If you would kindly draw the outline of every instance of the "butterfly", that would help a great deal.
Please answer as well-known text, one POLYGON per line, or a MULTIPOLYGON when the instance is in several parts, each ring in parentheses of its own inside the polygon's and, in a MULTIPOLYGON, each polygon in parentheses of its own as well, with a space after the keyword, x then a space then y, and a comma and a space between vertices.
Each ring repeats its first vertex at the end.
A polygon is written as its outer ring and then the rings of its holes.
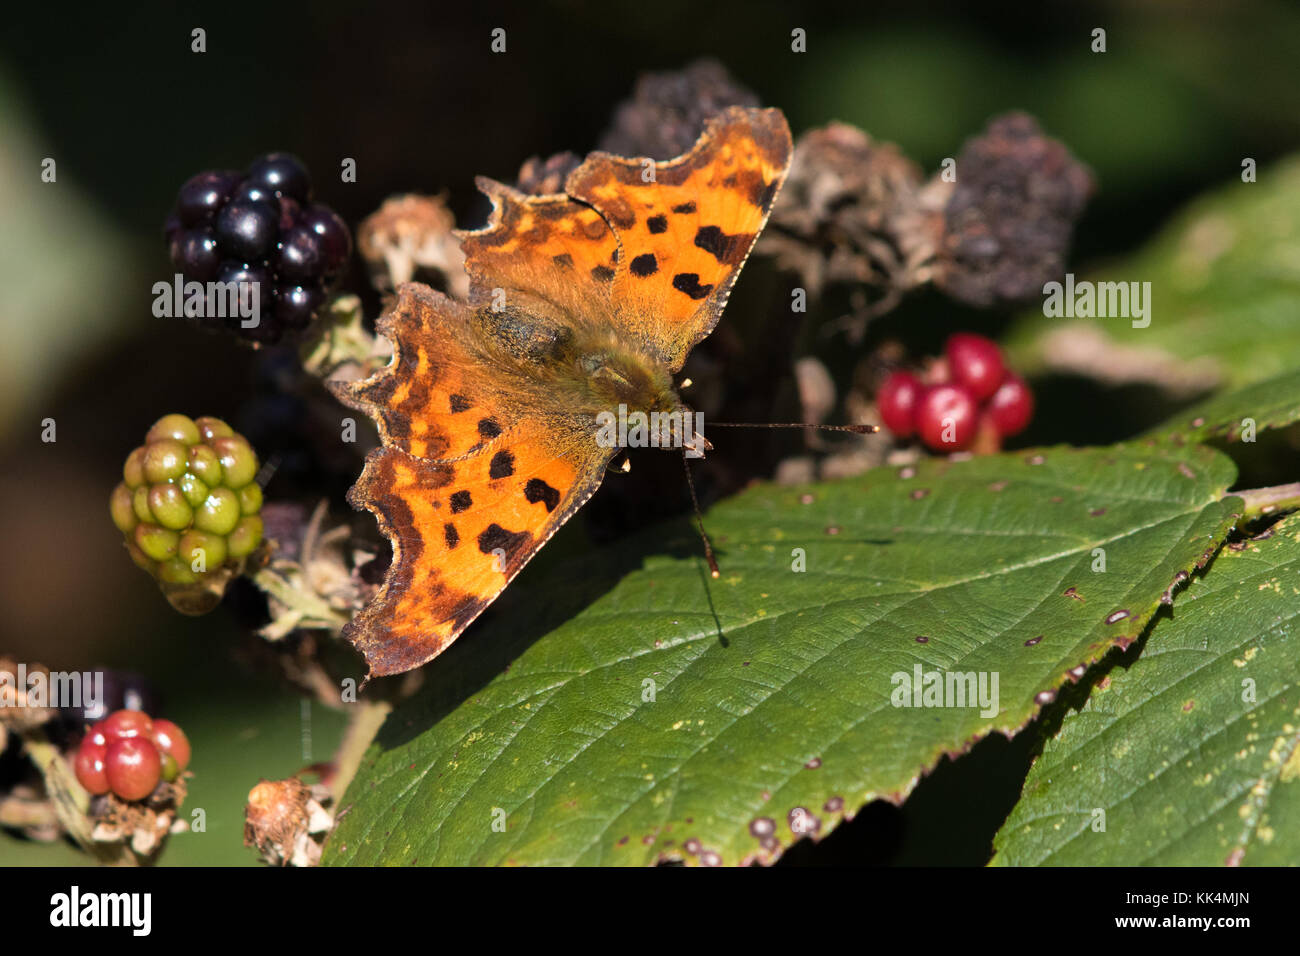
POLYGON ((343 630, 363 655, 371 677, 398 674, 422 665, 444 651, 497 596, 540 548, 596 491, 618 447, 598 439, 598 420, 620 408, 668 414, 686 409, 673 384, 691 349, 712 331, 788 171, 792 153, 791 133, 780 110, 732 107, 712 118, 690 152, 662 163, 593 152, 567 177, 563 194, 527 195, 484 177, 475 182, 494 207, 484 229, 459 233, 471 285, 467 303, 417 283, 404 283, 376 328, 395 345, 391 364, 366 380, 332 386, 341 401, 374 419, 381 439, 347 496, 351 506, 372 512, 392 546, 392 563, 374 597, 343 630))

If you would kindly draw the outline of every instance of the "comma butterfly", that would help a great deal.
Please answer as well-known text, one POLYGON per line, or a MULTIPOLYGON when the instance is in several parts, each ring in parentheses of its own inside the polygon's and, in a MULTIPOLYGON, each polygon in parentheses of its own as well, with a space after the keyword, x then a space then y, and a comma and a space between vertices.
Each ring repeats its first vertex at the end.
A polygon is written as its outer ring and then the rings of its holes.
POLYGON ((405 283, 377 327, 395 346, 391 364, 367 380, 334 386, 338 398, 375 419, 382 440, 347 497, 352 506, 372 511, 392 545, 393 559, 382 587, 343 632, 365 656, 371 677, 395 674, 420 666, 446 649, 496 597, 534 554, 595 492, 617 448, 597 440, 597 416, 623 406, 648 413, 685 411, 672 382, 691 349, 711 332, 787 173, 793 147, 789 128, 780 110, 731 107, 713 118, 691 151, 665 163, 594 152, 568 176, 563 194, 531 196, 482 177, 476 183, 495 206, 486 228, 460 234, 472 287, 466 304, 418 283, 405 283))

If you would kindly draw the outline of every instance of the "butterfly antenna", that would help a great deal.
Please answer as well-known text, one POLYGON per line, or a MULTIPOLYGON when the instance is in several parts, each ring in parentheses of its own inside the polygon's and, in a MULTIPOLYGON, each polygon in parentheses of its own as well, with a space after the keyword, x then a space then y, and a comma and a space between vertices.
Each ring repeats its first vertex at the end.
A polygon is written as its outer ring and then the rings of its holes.
POLYGON ((821 430, 847 432, 857 434, 871 434, 879 431, 879 426, 863 424, 859 425, 829 425, 806 423, 731 423, 709 422, 709 427, 764 428, 807 428, 821 430))
POLYGON ((711 576, 716 579, 721 575, 708 537, 703 525, 702 518, 689 461, 688 448, 683 445, 683 462, 688 486, 693 505, 695 515, 704 546, 706 559, 710 568, 711 576))

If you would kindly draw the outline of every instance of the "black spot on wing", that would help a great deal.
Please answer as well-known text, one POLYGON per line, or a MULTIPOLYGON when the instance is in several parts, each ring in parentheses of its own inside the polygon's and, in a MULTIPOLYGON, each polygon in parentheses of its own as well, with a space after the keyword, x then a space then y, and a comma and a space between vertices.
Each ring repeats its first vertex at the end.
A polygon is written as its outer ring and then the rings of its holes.
POLYGON ((679 273, 674 276, 672 282, 673 287, 694 300, 704 299, 713 289, 713 284, 700 284, 698 273, 679 273))
POLYGON ((514 457, 508 450, 503 450, 496 453, 491 460, 489 468, 489 475, 491 479, 498 479, 508 477, 514 474, 514 457))
POLYGON ((512 532, 503 528, 498 524, 492 523, 478 536, 477 543, 481 553, 489 554, 498 549, 504 551, 508 559, 514 556, 515 552, 532 538, 528 532, 512 532))
POLYGON ((459 413, 467 410, 472 407, 472 403, 465 397, 459 394, 452 394, 450 397, 450 408, 453 413, 459 413))
POLYGON ((596 281, 603 282, 608 282, 612 280, 615 274, 613 269, 604 265, 599 265, 591 269, 591 275, 596 281))
POLYGON ((444 538, 448 549, 454 549, 459 543, 459 534, 454 524, 450 523, 444 523, 444 538))
POLYGON ((634 258, 630 264, 630 269, 633 274, 639 277, 647 277, 655 274, 658 270, 658 265, 656 257, 653 253, 645 253, 634 258))
POLYGON ((483 418, 478 423, 478 430, 480 435, 485 439, 493 439, 501 434, 502 430, 498 423, 492 418, 483 418))
POLYGON ((460 513, 468 509, 472 506, 472 497, 469 491, 465 490, 461 490, 452 494, 449 499, 451 512, 454 514, 460 513))
POLYGON ((562 253, 557 255, 553 256, 553 262, 558 266, 564 268, 573 268, 573 260, 570 254, 566 253, 562 253))
POLYGON ((719 263, 732 264, 739 258, 738 254, 746 244, 745 240, 750 240, 752 236, 731 235, 724 233, 718 226, 704 226, 698 230, 694 239, 694 245, 712 255, 719 263))
POLYGON ((526 483, 524 494, 527 501, 531 503, 543 503, 548 513, 554 510, 560 499, 560 492, 539 478, 532 478, 526 483))
POLYGON ((662 234, 668 229, 667 216, 660 214, 651 217, 646 220, 647 227, 650 233, 655 234, 662 234))
POLYGON ((770 209, 778 188, 778 180, 770 183, 764 183, 760 180, 755 186, 750 201, 756 206, 765 211, 770 209))
POLYGON ((697 208, 694 201, 689 201, 672 207, 672 212, 679 214, 691 214, 695 213, 697 208))

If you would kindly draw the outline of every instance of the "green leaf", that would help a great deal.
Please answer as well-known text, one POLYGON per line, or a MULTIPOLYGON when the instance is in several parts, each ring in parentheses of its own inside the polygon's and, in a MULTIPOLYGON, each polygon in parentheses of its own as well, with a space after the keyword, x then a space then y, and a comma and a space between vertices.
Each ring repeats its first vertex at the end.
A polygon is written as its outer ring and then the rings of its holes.
POLYGON ((1300 158, 1292 158, 1260 171, 1257 183, 1242 183, 1239 178, 1192 204, 1139 253, 1087 279, 1098 281, 1150 282, 1150 326, 1137 329, 1124 317, 1075 319, 1046 317, 1041 306, 1022 317, 1005 343, 1013 364, 1029 374, 1049 370, 1081 373, 1114 383, 1145 382, 1162 386, 1174 393, 1191 395, 1221 386, 1238 386, 1275 376, 1300 366, 1300 322, 1295 321, 1300 297, 1300 158))
POLYGON ((1021 799, 995 840, 995 864, 1130 865, 1300 864, 1300 572, 1300 519, 1293 517, 1273 527, 1271 537, 1225 548, 1206 574, 1179 596, 1170 618, 1158 620, 1140 657, 1128 668, 1104 678, 1080 711, 1069 714, 1032 768, 1021 799), (1092 829, 1104 810, 1104 833, 1092 829))
POLYGON ((1273 378, 1214 396, 1178 414, 1174 418, 1149 432, 1152 436, 1176 441, 1204 441, 1217 438, 1237 441, 1250 420, 1256 433, 1293 424, 1300 420, 1300 371, 1291 371, 1273 378))
POLYGON ((859 478, 808 488, 759 487, 717 507, 707 517, 724 572, 711 582, 686 523, 536 575, 534 567, 503 599, 494 618, 465 637, 428 669, 426 689, 391 715, 341 805, 350 806, 326 849, 326 863, 644 864, 675 857, 706 863, 772 859, 803 833, 821 835, 874 797, 903 800, 925 770, 991 732, 1014 733, 1110 647, 1135 640, 1173 582, 1212 555, 1233 522, 1235 498, 1222 498, 1235 469, 1225 455, 1201 445, 1183 449, 1120 447, 1084 450, 1061 448, 870 472, 859 478), (896 678, 918 668, 998 676, 999 712, 983 716, 978 707, 891 707, 896 678), (1105 550, 1105 573, 1094 572, 1098 547, 1105 550), (791 570, 802 552, 807 571, 791 570))

